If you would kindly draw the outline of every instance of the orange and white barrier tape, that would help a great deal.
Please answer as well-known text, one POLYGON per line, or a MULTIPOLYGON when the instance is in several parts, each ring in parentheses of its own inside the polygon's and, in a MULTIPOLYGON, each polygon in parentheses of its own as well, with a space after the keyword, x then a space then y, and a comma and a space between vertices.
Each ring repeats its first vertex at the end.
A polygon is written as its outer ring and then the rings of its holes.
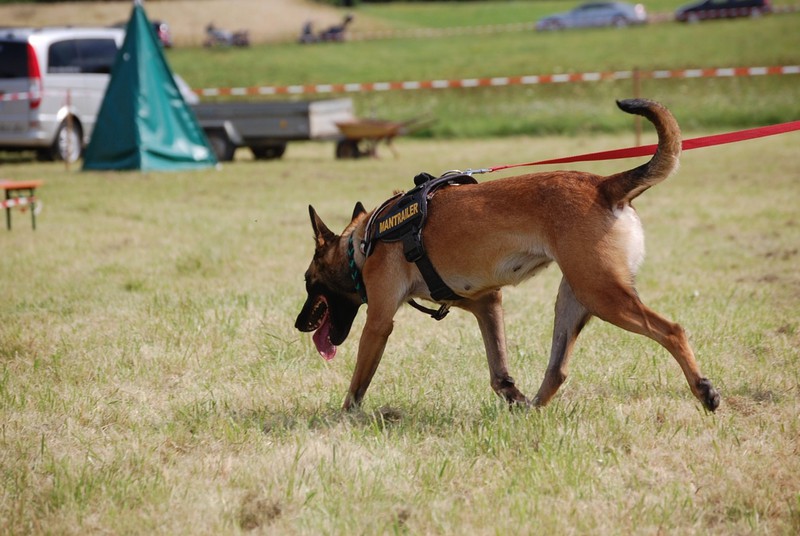
POLYGON ((31 95, 29 92, 21 92, 19 93, 6 93, 0 94, 0 102, 12 101, 23 100, 29 100, 31 95))
POLYGON ((504 86, 625 80, 637 77, 641 79, 668 79, 713 78, 800 74, 800 65, 781 66, 713 68, 683 69, 673 70, 595 72, 499 77, 472 78, 445 80, 407 81, 298 85, 278 86, 263 86, 198 89, 194 92, 203 97, 230 96, 326 94, 405 90, 468 88, 483 87, 500 87, 504 86))
POLYGON ((16 207, 23 207, 36 204, 36 197, 15 197, 8 199, 4 200, 0 200, 0 209, 8 209, 16 207))

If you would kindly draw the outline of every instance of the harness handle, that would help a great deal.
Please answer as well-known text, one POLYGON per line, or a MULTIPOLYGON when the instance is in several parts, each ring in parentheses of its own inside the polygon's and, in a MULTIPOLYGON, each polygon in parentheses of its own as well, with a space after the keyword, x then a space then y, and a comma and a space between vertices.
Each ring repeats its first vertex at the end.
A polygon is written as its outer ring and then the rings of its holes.
POLYGON ((445 318, 449 312, 450 308, 450 304, 445 304, 441 305, 438 309, 429 308, 421 305, 411 298, 407 303, 411 306, 419 311, 429 315, 435 320, 439 321, 445 318))

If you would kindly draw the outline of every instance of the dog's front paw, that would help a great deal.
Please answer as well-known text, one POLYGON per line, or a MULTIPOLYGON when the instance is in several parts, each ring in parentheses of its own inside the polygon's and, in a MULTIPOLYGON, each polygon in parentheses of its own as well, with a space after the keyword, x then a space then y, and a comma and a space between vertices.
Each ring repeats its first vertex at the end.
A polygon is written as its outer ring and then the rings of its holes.
POLYGON ((707 378, 701 378, 697 384, 697 390, 701 401, 707 410, 714 412, 719 407, 720 401, 720 396, 718 392, 707 378))
POLYGON ((356 400, 356 397, 350 393, 348 393, 343 404, 342 409, 345 412, 354 412, 360 409, 360 400, 356 400))
POLYGON ((508 401, 510 411, 521 410, 528 410, 537 407, 533 400, 529 399, 526 397, 522 397, 522 399, 517 399, 512 401, 508 401))
POLYGON ((497 381, 493 382, 492 386, 496 393, 500 396, 512 407, 531 407, 531 401, 515 386, 513 378, 509 377, 505 377, 497 381))

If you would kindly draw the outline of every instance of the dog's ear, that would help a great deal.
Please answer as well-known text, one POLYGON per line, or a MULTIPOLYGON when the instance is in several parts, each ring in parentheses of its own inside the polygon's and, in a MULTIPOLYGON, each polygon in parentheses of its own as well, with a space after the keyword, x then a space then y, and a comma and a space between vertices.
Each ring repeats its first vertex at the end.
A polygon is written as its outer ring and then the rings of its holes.
POLYGON ((321 247, 328 243, 335 241, 336 236, 324 223, 310 204, 309 207, 309 213, 313 230, 314 230, 315 238, 318 247, 321 247))
POLYGON ((353 213, 351 220, 353 220, 360 215, 367 212, 366 211, 366 210, 361 202, 359 202, 361 201, 357 202, 354 208, 353 213))

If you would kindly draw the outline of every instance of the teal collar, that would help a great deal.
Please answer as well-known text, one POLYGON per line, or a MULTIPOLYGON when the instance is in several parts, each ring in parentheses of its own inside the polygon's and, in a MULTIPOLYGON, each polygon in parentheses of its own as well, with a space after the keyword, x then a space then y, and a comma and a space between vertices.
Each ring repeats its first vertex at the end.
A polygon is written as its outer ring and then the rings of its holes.
POLYGON ((350 275, 354 283, 355 289, 361 299, 362 303, 367 304, 367 296, 361 272, 359 269, 355 260, 355 251, 354 247, 353 234, 351 233, 348 242, 347 254, 350 271, 350 275))

